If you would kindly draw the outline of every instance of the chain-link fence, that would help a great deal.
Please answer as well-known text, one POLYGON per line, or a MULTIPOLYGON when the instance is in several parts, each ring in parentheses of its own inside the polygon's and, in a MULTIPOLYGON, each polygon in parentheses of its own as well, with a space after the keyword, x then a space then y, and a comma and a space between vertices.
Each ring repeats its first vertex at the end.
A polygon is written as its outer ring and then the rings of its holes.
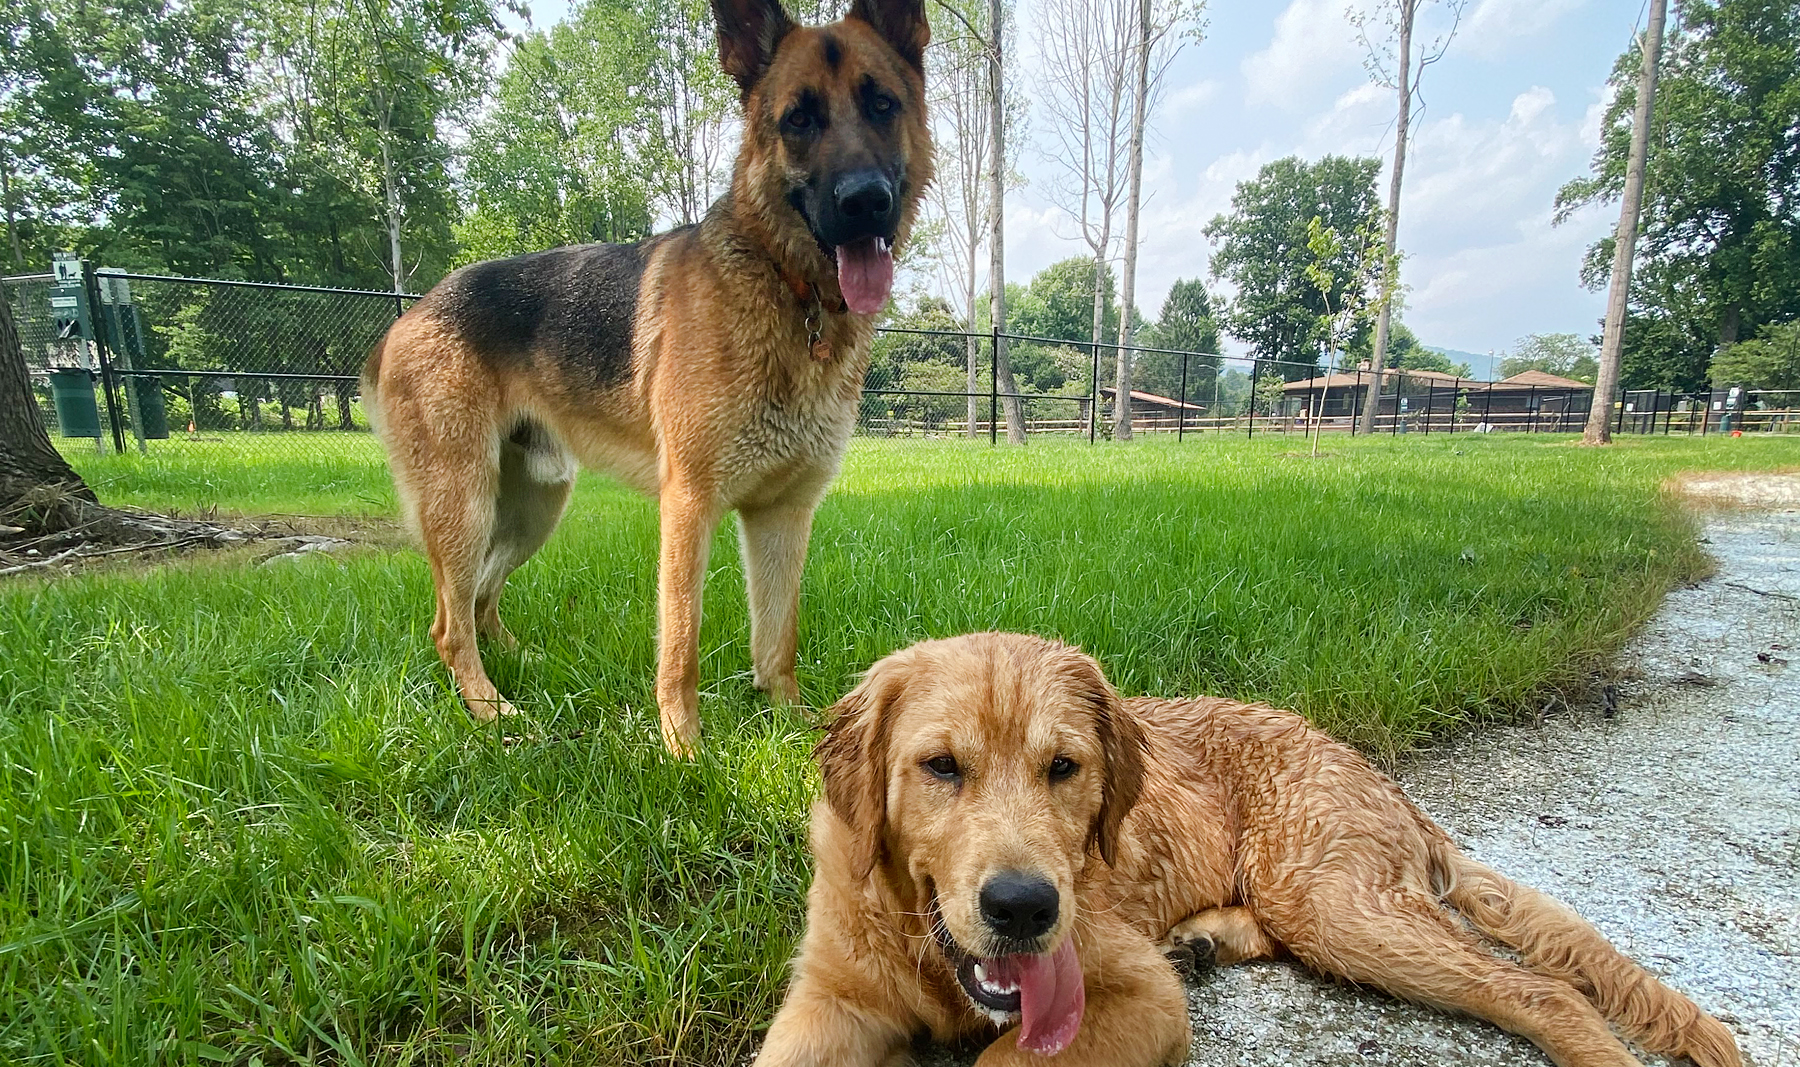
MULTIPOLYGON (((348 436, 368 432, 357 388, 361 364, 393 320, 418 298, 409 294, 183 278, 105 271, 4 278, 47 428, 70 443, 91 437, 97 449, 152 449, 200 442, 341 451, 348 436)), ((1344 433, 1578 432, 1588 419, 1592 387, 1538 371, 1492 382, 1420 370, 1394 370, 1378 377, 1363 367, 1325 372, 1313 365, 1133 345, 1129 403, 1133 433, 1344 433)), ((893 328, 878 331, 862 398, 856 433, 876 438, 967 437, 996 441, 1018 425, 1029 435, 1112 436, 1120 402, 1114 382, 1118 345, 1024 335, 893 328)), ((1622 433, 1800 432, 1800 394, 1733 390, 1694 394, 1631 390, 1615 406, 1615 431, 1622 433)))
POLYGON ((357 379, 364 359, 391 323, 417 297, 407 294, 167 277, 106 271, 87 271, 85 286, 49 274, 4 280, 48 429, 58 437, 94 437, 102 448, 149 447, 151 442, 275 435, 291 445, 305 447, 310 435, 366 433, 368 425, 358 397, 357 379))

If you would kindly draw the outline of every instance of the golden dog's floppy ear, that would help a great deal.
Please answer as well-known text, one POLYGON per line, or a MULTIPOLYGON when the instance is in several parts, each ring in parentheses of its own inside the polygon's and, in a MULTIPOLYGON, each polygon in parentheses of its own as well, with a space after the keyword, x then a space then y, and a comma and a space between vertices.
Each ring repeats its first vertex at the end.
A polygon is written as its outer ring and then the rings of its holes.
POLYGON ((923 55, 931 35, 923 0, 853 0, 846 17, 860 20, 872 27, 898 54, 916 69, 923 71, 923 55))
POLYGON ((1074 649, 1069 649, 1063 662, 1067 680, 1083 698, 1092 704, 1105 766, 1102 770, 1102 804, 1089 833, 1089 846, 1097 848, 1103 860, 1110 866, 1115 862, 1122 821, 1138 800, 1142 785, 1145 759, 1145 738, 1141 727, 1130 713, 1093 658, 1074 649))
POLYGON ((713 0, 712 5, 717 26, 720 62, 725 72, 737 82, 745 99, 769 67, 782 40, 796 26, 777 0, 713 0))
POLYGON ((896 653, 874 664, 861 683, 832 707, 826 733, 813 750, 822 772, 825 798, 832 809, 851 829, 853 836, 852 862, 857 877, 867 877, 881 857, 886 815, 886 767, 889 729, 894 703, 901 688, 900 679, 910 658, 896 653))

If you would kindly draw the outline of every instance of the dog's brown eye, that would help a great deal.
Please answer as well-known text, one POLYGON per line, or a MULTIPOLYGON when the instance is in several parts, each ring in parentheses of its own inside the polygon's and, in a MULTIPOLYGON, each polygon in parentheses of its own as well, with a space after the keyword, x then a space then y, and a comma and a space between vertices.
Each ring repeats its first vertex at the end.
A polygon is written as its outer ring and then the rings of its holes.
POLYGON ((1052 760, 1049 766, 1049 777, 1054 781, 1065 780, 1074 775, 1079 769, 1079 764, 1066 757, 1058 756, 1052 760))
POLYGON ((955 759, 947 754, 933 758, 925 762, 926 769, 936 777, 946 780, 954 780, 960 777, 960 769, 955 759))
POLYGON ((879 94, 874 96, 869 105, 872 112, 877 115, 887 115, 894 111, 898 103, 891 97, 879 94))
POLYGON ((809 129, 813 123, 811 117, 804 109, 796 108, 787 113, 784 120, 788 127, 797 131, 801 131, 809 129))

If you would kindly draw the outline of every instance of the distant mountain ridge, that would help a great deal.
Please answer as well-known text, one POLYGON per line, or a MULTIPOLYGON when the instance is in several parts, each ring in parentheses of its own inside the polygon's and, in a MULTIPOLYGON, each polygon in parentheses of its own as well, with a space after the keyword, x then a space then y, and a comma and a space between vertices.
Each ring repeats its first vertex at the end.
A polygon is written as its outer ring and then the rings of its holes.
POLYGON ((1467 363, 1474 378, 1485 380, 1494 380, 1500 378, 1500 364, 1503 357, 1497 354, 1484 354, 1452 349, 1440 346, 1425 344, 1420 347, 1444 355, 1452 364, 1467 363))

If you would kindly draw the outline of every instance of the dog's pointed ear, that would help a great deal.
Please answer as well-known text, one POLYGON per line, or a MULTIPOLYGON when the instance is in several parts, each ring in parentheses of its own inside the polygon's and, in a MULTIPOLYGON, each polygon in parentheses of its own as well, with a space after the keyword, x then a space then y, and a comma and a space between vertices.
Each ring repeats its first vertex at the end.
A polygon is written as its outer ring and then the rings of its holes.
POLYGON ((869 25, 904 59, 917 70, 923 72, 924 52, 931 36, 924 0, 853 0, 845 17, 857 19, 869 25))
POLYGON ((1145 737, 1141 726, 1129 711, 1094 659, 1074 649, 1069 649, 1065 661, 1066 676, 1079 694, 1093 706, 1096 730, 1103 754, 1101 807, 1090 828, 1088 844, 1097 848, 1103 860, 1110 866, 1115 864, 1122 821, 1139 799, 1144 773, 1145 737))
POLYGON ((725 72, 737 82, 744 97, 748 97, 753 87, 766 72, 782 39, 796 27, 778 0, 712 0, 717 28, 720 62, 725 72))
POLYGON ((817 744, 813 753, 820 764, 826 802, 851 830, 853 840, 852 865, 857 878, 867 877, 881 858, 886 821, 888 735, 906 664, 901 653, 882 659, 870 669, 863 681, 831 708, 826 734, 817 744))

